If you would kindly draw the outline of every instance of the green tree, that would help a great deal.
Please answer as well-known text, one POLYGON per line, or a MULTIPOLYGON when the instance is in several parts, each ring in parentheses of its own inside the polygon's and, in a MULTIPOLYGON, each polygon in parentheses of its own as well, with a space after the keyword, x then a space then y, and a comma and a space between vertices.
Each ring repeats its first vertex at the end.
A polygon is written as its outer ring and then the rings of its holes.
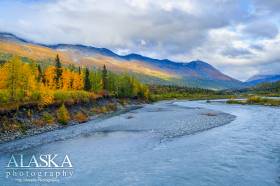
POLYGON ((90 91, 91 87, 91 84, 89 76, 90 73, 88 68, 85 69, 84 82, 84 90, 89 91, 90 91))
POLYGON ((79 75, 81 75, 81 67, 79 65, 78 70, 79 75))
POLYGON ((69 122, 70 118, 70 115, 67 109, 63 103, 60 108, 59 108, 57 112, 57 116, 58 122, 64 125, 65 125, 69 122))
POLYGON ((61 79, 63 70, 62 69, 62 65, 60 61, 59 55, 57 54, 55 61, 55 75, 54 79, 55 79, 56 88, 59 89, 61 86, 61 79))
POLYGON ((103 90, 108 91, 109 82, 108 81, 108 72, 106 67, 104 64, 102 72, 102 78, 103 90))
POLYGON ((103 88, 102 79, 102 71, 100 70, 93 70, 91 71, 90 72, 90 76, 91 88, 94 92, 99 93, 101 92, 103 88))
POLYGON ((40 64, 38 64, 37 67, 38 72, 37 81, 39 82, 43 82, 43 74, 42 69, 40 64))

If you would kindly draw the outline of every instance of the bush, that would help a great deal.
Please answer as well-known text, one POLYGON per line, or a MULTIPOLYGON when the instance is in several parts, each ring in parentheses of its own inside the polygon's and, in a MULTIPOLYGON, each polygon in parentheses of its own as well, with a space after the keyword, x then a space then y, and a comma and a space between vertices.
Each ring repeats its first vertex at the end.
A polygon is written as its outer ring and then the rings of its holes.
POLYGON ((241 100, 230 99, 225 102, 228 104, 246 104, 247 101, 241 100))
POLYGON ((31 95, 30 100, 33 101, 40 101, 41 97, 41 93, 38 91, 34 91, 31 95))
POLYGON ((256 103, 260 103, 262 100, 262 98, 258 96, 252 96, 247 99, 247 103, 251 104, 256 103))
POLYGON ((97 106, 99 107, 95 107, 91 109, 92 112, 96 114, 100 114, 108 112, 107 108, 104 106, 97 106))
POLYGON ((45 121, 41 119, 35 119, 31 122, 38 127, 42 127, 45 126, 45 121))
POLYGON ((44 112, 42 116, 43 121, 46 123, 50 124, 54 122, 54 118, 53 117, 50 113, 46 112, 44 112))
POLYGON ((3 104, 10 102, 9 101, 9 92, 6 90, 0 90, 0 105, 3 104))
POLYGON ((72 100, 71 99, 71 95, 69 91, 58 90, 54 92, 54 99, 55 101, 63 103, 67 101, 70 102, 74 101, 72 100))
POLYGON ((1 122, 0 120, 0 131, 3 132, 18 132, 25 133, 27 129, 25 125, 14 118, 9 118, 5 116, 2 118, 0 118, 1 122))
POLYGON ((58 102, 71 104, 75 103, 84 102, 88 102, 92 99, 94 99, 97 97, 92 93, 84 91, 70 91, 58 90, 54 92, 54 100, 58 102))
POLYGON ((258 96, 251 96, 253 97, 249 97, 247 100, 247 103, 250 104, 257 104, 271 106, 279 106, 280 104, 280 100, 276 99, 263 98, 258 96))
POLYGON ((73 119, 78 122, 80 123, 84 123, 84 122, 88 121, 88 116, 87 115, 80 111, 74 115, 73 119))
POLYGON ((123 106, 124 106, 128 104, 128 101, 126 99, 122 99, 118 102, 123 106))
POLYGON ((112 111, 118 110, 117 109, 117 105, 113 103, 109 103, 107 106, 107 110, 112 111))
POLYGON ((40 97, 40 102, 38 103, 42 106, 47 106, 53 103, 54 101, 54 96, 52 92, 50 91, 45 91, 44 93, 43 91, 40 97))
POLYGON ((64 125, 67 125, 68 121, 69 123, 70 117, 69 113, 68 111, 64 104, 63 103, 59 109, 58 108, 57 114, 57 118, 58 122, 64 125))
POLYGON ((22 127, 21 127, 20 123, 15 120, 10 118, 10 119, 5 116, 1 119, 1 121, 2 127, 1 125, 2 132, 13 132, 22 131, 22 127))

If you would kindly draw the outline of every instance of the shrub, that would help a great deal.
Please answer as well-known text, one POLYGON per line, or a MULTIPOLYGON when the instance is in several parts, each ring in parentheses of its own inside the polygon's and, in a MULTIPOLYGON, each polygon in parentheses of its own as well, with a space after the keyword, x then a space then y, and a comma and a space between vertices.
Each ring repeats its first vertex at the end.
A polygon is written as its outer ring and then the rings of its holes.
POLYGON ((53 117, 50 113, 46 112, 44 112, 42 116, 43 121, 46 123, 50 124, 54 122, 54 118, 53 117))
POLYGON ((1 120, 1 126, 2 124, 1 128, 2 132, 19 132, 17 131, 24 133, 26 130, 26 128, 20 123, 16 120, 11 118, 7 118, 5 115, 1 120))
POLYGON ((70 91, 58 90, 54 92, 54 100, 57 102, 66 103, 70 104, 82 102, 88 102, 92 99, 96 99, 98 97, 94 94, 89 92, 83 91, 70 91))
POLYGON ((258 96, 252 96, 247 99, 247 103, 251 104, 254 103, 260 103, 262 100, 262 98, 258 96))
POLYGON ((6 90, 0 90, 0 105, 3 104, 8 103, 9 99, 9 92, 6 90))
POLYGON ((65 125, 69 122, 70 118, 69 113, 67 109, 63 103, 59 109, 58 108, 57 114, 57 118, 58 122, 64 125, 65 125))
POLYGON ((67 101, 70 101, 71 97, 71 95, 69 91, 58 90, 54 92, 54 100, 58 102, 62 102, 63 103, 67 101))
POLYGON ((106 107, 104 106, 98 106, 100 107, 95 107, 91 109, 92 112, 98 114, 106 113, 108 111, 106 107))
POLYGON ((113 103, 109 103, 107 106, 107 110, 113 111, 117 110, 117 105, 113 103))
POLYGON ((29 108, 27 111, 27 116, 28 118, 32 118, 32 112, 29 108))
POLYGON ((128 101, 126 99, 122 99, 118 102, 123 106, 124 106, 128 104, 128 101))
POLYGON ((38 127, 43 127, 45 125, 45 121, 41 119, 35 119, 31 122, 38 127))
POLYGON ((54 101, 54 96, 52 92, 50 91, 45 91, 45 92, 41 94, 40 101, 40 105, 43 106, 47 106, 53 103, 54 101))
POLYGON ((88 121, 88 116, 87 115, 80 111, 74 115, 73 119, 78 122, 80 123, 84 123, 84 122, 88 121))
POLYGON ((230 99, 226 101, 226 103, 231 104, 246 104, 247 101, 241 100, 230 99))
POLYGON ((31 95, 30 100, 35 101, 40 101, 41 97, 41 93, 38 91, 34 91, 31 95))

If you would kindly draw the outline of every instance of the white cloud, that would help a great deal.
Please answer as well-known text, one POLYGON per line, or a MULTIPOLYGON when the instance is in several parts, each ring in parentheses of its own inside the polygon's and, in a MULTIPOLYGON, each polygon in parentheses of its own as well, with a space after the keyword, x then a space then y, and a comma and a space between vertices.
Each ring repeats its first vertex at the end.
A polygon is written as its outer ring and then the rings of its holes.
POLYGON ((280 58, 279 43, 279 14, 276 7, 280 6, 278 0, 252 0, 246 7, 243 0, 216 0, 210 1, 200 0, 122 0, 118 1, 112 0, 60 0, 38 1, 18 0, 14 1, 2 0, 0 4, 0 31, 12 32, 22 37, 45 43, 77 43, 109 48, 124 55, 129 52, 138 53, 154 57, 175 59, 179 61, 187 61, 195 59, 202 59, 216 66, 221 70, 239 79, 246 79, 251 75, 258 72, 267 71, 269 64, 273 64, 274 73, 279 70, 277 62, 280 58))

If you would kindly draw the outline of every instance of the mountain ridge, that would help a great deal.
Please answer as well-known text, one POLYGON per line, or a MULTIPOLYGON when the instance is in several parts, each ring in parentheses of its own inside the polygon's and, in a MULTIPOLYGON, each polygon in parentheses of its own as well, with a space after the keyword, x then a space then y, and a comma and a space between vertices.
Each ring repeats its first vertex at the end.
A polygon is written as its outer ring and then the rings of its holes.
POLYGON ((245 83, 246 85, 250 86, 254 86, 261 83, 271 83, 275 82, 280 81, 280 74, 259 74, 255 75, 249 78, 245 83))
MULTIPOLYGON (((58 52, 62 55, 62 59, 67 61, 72 61, 77 64, 82 65, 86 65, 99 67, 106 63, 113 71, 125 71, 147 76, 152 76, 161 81, 162 80, 166 83, 188 86, 188 85, 198 87, 219 89, 235 87, 241 86, 241 82, 231 77, 224 74, 208 63, 199 60, 188 62, 175 62, 168 59, 156 59, 133 53, 126 55, 119 55, 106 48, 100 48, 78 44, 59 44, 49 45, 41 44, 22 39, 13 34, 1 32, 0 35, 0 40, 5 41, 7 46, 1 47, 6 50, 10 50, 9 45, 19 45, 18 47, 20 51, 19 53, 24 56, 28 55, 32 57, 32 52, 36 53, 39 59, 43 53, 45 58, 49 52, 51 56, 53 53, 58 52), (48 50, 48 52, 44 54, 44 50, 48 50), (24 46, 20 45, 24 42, 24 46), (27 49, 20 49, 25 47, 27 49), (27 52, 29 49, 31 52, 27 52), (39 48, 44 47, 46 48, 39 48)), ((147 82, 152 83, 157 81, 147 82)), ((16 52, 13 49, 12 52, 16 52)))

